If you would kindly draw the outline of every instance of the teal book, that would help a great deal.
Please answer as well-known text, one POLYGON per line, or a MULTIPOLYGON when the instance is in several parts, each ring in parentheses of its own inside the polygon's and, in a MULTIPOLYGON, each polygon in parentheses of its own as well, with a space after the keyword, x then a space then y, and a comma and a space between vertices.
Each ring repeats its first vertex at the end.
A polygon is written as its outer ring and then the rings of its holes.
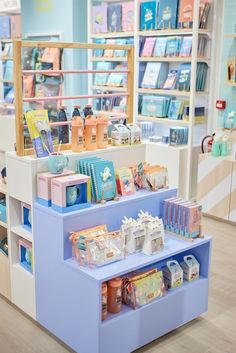
POLYGON ((169 57, 175 57, 179 55, 179 53, 181 45, 181 41, 182 41, 181 37, 175 36, 171 37, 169 37, 167 38, 166 49, 166 56, 169 57))
MULTIPOLYGON (((107 80, 109 75, 108 73, 96 73, 94 79, 94 85, 99 86, 105 86, 107 84, 107 80)), ((98 62, 97 65, 97 70, 110 70, 112 67, 112 63, 108 62, 98 62)))
POLYGON ((180 57, 189 57, 191 56, 192 48, 192 37, 190 36, 185 36, 187 37, 183 37, 179 54, 180 57))
MULTIPOLYGON (((104 50, 99 48, 100 49, 94 49, 93 52, 93 56, 96 57, 102 57, 104 54, 104 50)), ((106 42, 107 41, 103 38, 97 38, 99 39, 95 39, 94 43, 97 44, 105 44, 106 42)))
POLYGON ((115 175, 114 166, 112 161, 105 160, 101 160, 91 164, 91 168, 93 177, 95 193, 95 198, 97 202, 99 202, 103 199, 106 200, 110 200, 115 198, 117 194, 116 185, 116 180, 115 175))
POLYGON ((176 86, 178 90, 184 90, 189 91, 190 89, 191 68, 191 64, 190 63, 180 64, 178 71, 178 76, 176 86))
POLYGON ((13 61, 11 60, 7 60, 9 61, 6 61, 5 65, 4 76, 4 80, 14 81, 13 80, 13 61))
POLYGON ((140 29, 141 31, 148 30, 152 30, 156 29, 156 22, 158 5, 158 1, 148 1, 140 4, 140 29))
POLYGON ((157 21, 157 29, 173 29, 177 28, 178 10, 179 1, 177 0, 159 0, 159 5, 157 21))
POLYGON ((168 118, 171 119, 178 120, 179 118, 180 112, 181 114, 182 105, 183 105, 182 101, 178 100, 172 100, 170 104, 168 115, 168 118))

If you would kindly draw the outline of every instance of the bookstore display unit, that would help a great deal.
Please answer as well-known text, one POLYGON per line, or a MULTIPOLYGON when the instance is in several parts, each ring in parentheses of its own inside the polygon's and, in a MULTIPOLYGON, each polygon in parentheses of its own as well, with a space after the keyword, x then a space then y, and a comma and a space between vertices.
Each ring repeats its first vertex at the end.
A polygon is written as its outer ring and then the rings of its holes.
MULTIPOLYGON (((192 175, 188 179, 197 179, 196 173, 192 172, 198 167, 195 156, 201 139, 211 128, 211 123, 213 96, 208 88, 214 82, 211 73, 214 67, 214 19, 216 8, 216 1, 210 1, 211 8, 208 17, 207 26, 203 19, 203 15, 198 11, 201 1, 194 1, 194 7, 191 28, 173 28, 176 26, 160 27, 154 30, 155 26, 142 28, 142 8, 147 2, 149 6, 153 6, 153 1, 111 1, 88 1, 88 39, 92 42, 104 40, 116 40, 130 38, 134 41, 135 48, 134 59, 135 63, 134 80, 134 89, 136 93, 134 99, 134 119, 144 127, 148 124, 153 124, 152 134, 160 136, 169 136, 170 128, 180 127, 183 134, 188 134, 180 148, 186 150, 185 159, 185 168, 187 175, 192 175), (169 72, 177 71, 183 66, 191 67, 191 74, 189 78, 189 87, 180 87, 176 89, 151 88, 142 84, 144 72, 149 64, 162 67, 168 67, 169 72), (165 55, 154 55, 157 40, 164 40, 176 38, 188 42, 188 53, 165 55), (179 102, 181 106, 188 101, 188 109, 186 116, 169 116, 166 112, 162 115, 154 106, 159 99, 164 97, 168 104, 174 101, 173 106, 179 102), (132 31, 123 25, 124 18, 123 14, 129 5, 134 10, 132 31), (199 87, 197 73, 199 65, 203 65, 207 82, 199 87), (118 30, 111 25, 113 19, 108 16, 112 11, 116 11, 117 17, 122 16, 118 23, 118 30), (99 22, 97 11, 98 6, 101 6, 105 20, 99 22), (149 110, 139 106, 143 98, 148 100, 149 110), (146 54, 141 53, 146 41, 151 41, 146 46, 146 54), (201 49, 197 46, 199 42, 204 43, 201 49), (201 25, 198 26, 200 16, 201 25), (187 41, 191 39, 191 44, 187 41), (195 107, 203 107, 198 109, 195 107)), ((111 55, 98 53, 88 57, 88 67, 96 67, 93 63, 119 63, 123 61, 124 57, 116 57, 115 53, 111 55)), ((190 194, 191 187, 189 182, 187 181, 184 193, 186 197, 193 197, 197 194, 190 194)), ((157 146, 157 163, 161 163, 158 159, 158 148, 163 148, 163 144, 160 138, 155 142, 157 146)), ((109 89, 105 84, 103 87, 94 87, 98 89, 109 89)), ((91 77, 88 85, 92 87, 93 82, 91 77)), ((181 167, 176 164, 177 169, 181 167)), ((171 2, 170 6, 174 6, 171 2)))

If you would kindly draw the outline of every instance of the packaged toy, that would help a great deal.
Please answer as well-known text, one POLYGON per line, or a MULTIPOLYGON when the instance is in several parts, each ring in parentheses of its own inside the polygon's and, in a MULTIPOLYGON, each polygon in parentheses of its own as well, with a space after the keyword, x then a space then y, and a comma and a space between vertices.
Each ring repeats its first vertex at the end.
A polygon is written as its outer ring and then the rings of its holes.
POLYGON ((22 238, 20 238, 19 241, 19 255, 20 265, 26 269, 28 271, 32 273, 33 271, 33 260, 32 243, 22 238))
POLYGON ((21 210, 22 224, 26 229, 31 231, 32 227, 32 223, 31 210, 31 206, 25 203, 21 202, 21 210))
POLYGON ((163 270, 164 280, 164 281, 167 287, 172 289, 182 285, 183 283, 183 271, 179 264, 176 260, 167 261, 166 266, 163 270))
POLYGON ((189 281, 191 281, 199 278, 200 267, 199 263, 193 255, 186 255, 188 256, 184 256, 183 260, 180 264, 183 270, 183 272, 184 280, 189 281))

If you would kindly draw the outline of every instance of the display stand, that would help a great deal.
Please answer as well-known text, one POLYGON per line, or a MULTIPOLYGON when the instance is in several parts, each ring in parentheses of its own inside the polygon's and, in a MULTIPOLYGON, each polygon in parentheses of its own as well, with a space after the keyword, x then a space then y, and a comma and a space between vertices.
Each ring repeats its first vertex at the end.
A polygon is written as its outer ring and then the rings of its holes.
POLYGON ((98 268, 92 268, 81 267, 72 258, 72 248, 69 239, 70 232, 105 223, 110 231, 119 229, 123 217, 137 217, 139 210, 147 211, 154 215, 161 216, 163 199, 176 195, 175 188, 154 193, 146 191, 138 192, 134 195, 129 197, 124 197, 118 202, 109 202, 104 205, 97 205, 85 210, 64 215, 59 214, 41 205, 35 204, 34 220, 35 232, 34 238, 35 244, 36 299, 36 317, 40 324, 46 328, 78 353, 129 353, 197 317, 207 310, 211 241, 209 237, 198 239, 192 243, 167 236, 164 251, 156 255, 148 256, 141 253, 130 255, 124 260, 98 268), (194 254, 200 263, 200 278, 190 283, 186 281, 181 288, 168 291, 165 297, 155 300, 147 305, 135 310, 125 305, 119 314, 109 314, 107 320, 101 322, 101 286, 103 282, 118 276, 124 275, 132 271, 152 267, 160 268, 170 259, 182 260, 186 254, 194 254))

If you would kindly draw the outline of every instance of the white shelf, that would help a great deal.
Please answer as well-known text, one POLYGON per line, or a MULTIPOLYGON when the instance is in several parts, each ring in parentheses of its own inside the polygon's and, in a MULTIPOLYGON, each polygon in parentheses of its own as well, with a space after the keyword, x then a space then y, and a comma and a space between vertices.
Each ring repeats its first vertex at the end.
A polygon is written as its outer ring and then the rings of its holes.
MULTIPOLYGON (((193 29, 189 28, 191 29, 172 29, 156 30, 138 31, 138 35, 141 36, 147 37, 156 36, 164 36, 181 35, 185 36, 186 35, 193 35, 193 29)), ((208 36, 209 38, 211 35, 211 31, 210 31, 206 29, 199 29, 198 32, 199 34, 208 36)))
POLYGON ((26 229, 21 225, 16 226, 12 227, 11 228, 11 232, 12 232, 21 237, 31 242, 32 242, 33 238, 32 237, 32 233, 26 229))
POLYGON ((0 221, 0 226, 1 226, 7 229, 7 223, 0 221))
POLYGON ((92 33, 91 38, 97 39, 95 38, 125 38, 132 37, 134 36, 134 32, 109 32, 111 33, 105 33, 93 34, 92 33))
POLYGON ((97 62, 101 61, 116 62, 125 62, 127 61, 127 57, 107 57, 101 56, 103 57, 91 57, 91 61, 95 62, 99 61, 97 62))
POLYGON ((105 115, 111 117, 118 117, 123 118, 125 117, 126 119, 127 115, 128 114, 120 112, 106 111, 94 111, 95 114, 100 115, 105 115))
POLYGON ((91 89, 94 90, 106 91, 119 92, 127 92, 127 88, 126 87, 122 87, 108 86, 92 86, 91 89))
MULTIPOLYGON (((137 91, 138 93, 143 94, 147 94, 162 95, 166 95, 184 97, 189 97, 190 95, 190 91, 171 90, 157 89, 151 89, 139 88, 137 91)), ((197 90, 196 95, 205 95, 208 93, 205 91, 198 91, 197 90)))
MULTIPOLYGON (((151 117, 142 115, 138 115, 138 121, 145 121, 149 122, 158 123, 169 125, 180 126, 187 126, 191 123, 189 121, 185 120, 180 120, 165 118, 151 117)), ((205 122, 195 122, 195 125, 198 125, 205 124, 205 122)))
MULTIPOLYGON (((191 63, 192 58, 190 57, 139 57, 138 60, 140 62, 170 62, 191 63)), ((203 62, 208 64, 209 66, 210 59, 202 57, 198 57, 197 61, 199 62, 203 62)))

